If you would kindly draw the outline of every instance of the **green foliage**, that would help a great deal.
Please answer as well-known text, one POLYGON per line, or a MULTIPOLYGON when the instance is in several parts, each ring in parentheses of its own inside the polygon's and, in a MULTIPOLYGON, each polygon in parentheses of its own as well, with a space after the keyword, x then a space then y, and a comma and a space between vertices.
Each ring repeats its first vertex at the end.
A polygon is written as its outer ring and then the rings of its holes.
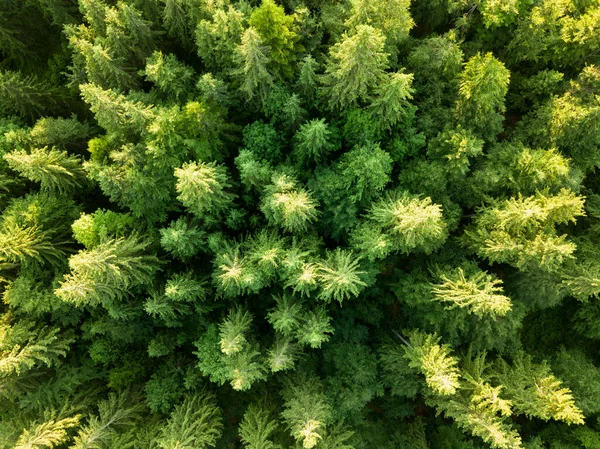
POLYGON ((479 54, 471 58, 465 65, 464 71, 460 75, 459 98, 456 107, 456 116, 460 124, 471 129, 486 140, 491 140, 501 131, 503 118, 501 114, 506 110, 504 102, 508 89, 510 73, 503 63, 494 57, 490 52, 484 55, 479 54))
POLYGON ((325 73, 321 79, 324 91, 327 95, 332 109, 341 109, 356 105, 360 102, 364 102, 370 99, 373 91, 385 77, 385 71, 388 67, 388 57, 384 50, 385 38, 379 30, 369 25, 358 25, 354 34, 350 35, 344 34, 342 40, 330 47, 325 73))
POLYGON ((247 28, 242 35, 241 43, 236 49, 236 62, 239 68, 235 72, 241 79, 240 90, 246 96, 247 100, 251 100, 257 97, 263 101, 265 100, 269 89, 273 84, 273 74, 269 71, 268 64, 270 61, 268 54, 269 49, 265 46, 261 37, 257 31, 253 28, 247 28))
POLYGON ((301 442, 303 448, 310 449, 316 446, 323 438, 323 434, 331 416, 331 407, 328 403, 325 396, 322 391, 322 384, 315 378, 301 378, 296 385, 289 383, 283 391, 284 399, 284 410, 281 415, 291 435, 296 441, 301 442))
POLYGON ((297 159, 302 162, 319 162, 329 154, 337 149, 335 131, 330 129, 331 127, 326 123, 325 119, 314 119, 302 125, 295 136, 295 140, 294 153, 297 159))
POLYGON ((73 417, 47 421, 36 425, 29 429, 26 429, 20 436, 13 449, 29 449, 52 448, 64 442, 68 439, 68 429, 79 425, 79 414, 73 417))
POLYGON ((302 50, 302 47, 297 44, 298 37, 293 17, 285 14, 284 8, 278 5, 272 0, 262 0, 260 7, 256 8, 249 17, 248 24, 257 31, 261 38, 263 43, 269 48, 269 58, 275 74, 280 73, 289 78, 293 73, 293 64, 295 61, 295 54, 302 50))
POLYGON ((168 421, 162 428, 157 442, 159 447, 163 449, 179 448, 184 449, 202 449, 215 446, 221 434, 223 425, 220 410, 215 402, 214 395, 205 391, 201 391, 194 394, 188 394, 182 403, 172 412, 168 421))
POLYGON ((146 80, 152 82, 160 92, 168 98, 178 101, 186 98, 194 77, 194 70, 180 62, 172 55, 168 55, 164 56, 161 52, 154 52, 147 60, 144 72, 146 80))
POLYGON ((299 233, 307 230, 310 223, 316 220, 318 216, 317 208, 318 204, 312 197, 310 193, 304 189, 297 187, 297 183, 292 179, 285 175, 274 175, 273 179, 273 183, 265 188, 261 209, 270 223, 281 227, 288 232, 299 233))
POLYGON ((462 267, 452 272, 437 271, 438 282, 432 285, 432 291, 436 300, 447 304, 447 308, 462 307, 477 315, 490 314, 494 316, 504 316, 511 310, 512 306, 510 299, 503 294, 502 281, 483 271, 470 269, 471 273, 466 274, 462 267))
POLYGON ((582 424, 585 419, 580 409, 576 406, 570 390, 562 387, 561 383, 551 372, 546 363, 538 364, 532 362, 531 357, 523 353, 518 353, 510 367, 506 362, 501 361, 500 365, 499 380, 503 384, 506 395, 512 402, 515 412, 529 416, 535 416, 545 420, 552 419, 564 421, 569 424, 582 424))
POLYGON ((492 204, 481 208, 475 219, 475 226, 467 233, 475 252, 493 262, 505 262, 523 270, 535 268, 547 271, 555 271, 565 262, 573 257, 576 246, 566 239, 566 235, 558 236, 555 230, 555 225, 575 222, 577 217, 584 214, 582 198, 563 188, 556 196, 547 196, 541 193, 530 197, 519 197, 492 204))
POLYGON ((4 0, 0 6, 0 448, 143 449, 225 448, 388 449, 590 449, 599 447, 600 378, 596 343, 600 338, 600 198, 598 194, 600 158, 600 1, 594 0, 100 0, 4 0))
POLYGON ((343 300, 358 296, 363 288, 368 285, 363 280, 366 272, 360 270, 359 259, 352 252, 338 249, 329 253, 324 261, 318 265, 318 279, 322 286, 322 291, 319 297, 328 303, 333 299, 341 303, 343 300))
POLYGON ((481 155, 483 152, 483 141, 474 136, 470 131, 460 128, 443 131, 430 142, 427 151, 428 155, 433 159, 439 160, 444 163, 444 168, 451 176, 465 176, 470 170, 471 159, 481 155))
POLYGON ((414 331, 408 335, 410 343, 407 347, 405 356, 409 362, 409 366, 416 369, 425 376, 426 384, 435 394, 444 395, 453 395, 459 387, 459 380, 460 376, 457 368, 458 360, 450 354, 450 349, 448 346, 439 344, 440 338, 436 335, 429 335, 418 331, 414 331))
POLYGON ((251 404, 246 411, 239 428, 239 433, 244 446, 249 449, 274 449, 278 447, 269 438, 277 431, 278 425, 277 421, 272 418, 269 411, 256 404, 251 404))
POLYGON ((5 377, 11 375, 20 375, 43 364, 49 367, 59 364, 59 360, 67 354, 70 346, 75 340, 69 333, 60 333, 60 329, 56 328, 52 329, 47 327, 39 326, 34 322, 19 321, 12 325, 9 321, 11 315, 5 314, 0 325, 0 372, 0 377, 5 377))
POLYGON ((101 243, 114 238, 124 237, 134 227, 134 221, 132 216, 128 214, 119 213, 108 210, 100 209, 91 214, 82 213, 80 217, 72 225, 73 235, 77 241, 85 246, 89 249, 92 249, 101 243))
POLYGON ((374 203, 366 217, 366 221, 359 226, 352 235, 354 246, 367 254, 370 259, 376 259, 383 258, 393 252, 409 253, 416 250, 429 253, 436 249, 447 239, 447 227, 442 215, 441 206, 432 203, 430 198, 421 199, 406 192, 392 192, 385 198, 374 203))
POLYGON ((18 172, 24 177, 30 180, 40 183, 42 191, 55 191, 62 194, 73 190, 82 186, 84 175, 79 159, 69 155, 65 152, 54 149, 49 150, 45 148, 33 149, 28 153, 24 151, 14 151, 5 155, 4 158, 12 169, 18 172))
POLYGON ((58 297, 77 306, 102 304, 108 306, 125 297, 131 288, 148 283, 156 269, 158 260, 153 256, 143 254, 149 244, 133 236, 112 239, 102 243, 90 250, 84 250, 70 257, 69 261, 70 273, 66 275, 55 293, 58 297))
POLYGON ((407 74, 400 72, 389 74, 389 76, 377 88, 377 96, 370 106, 374 119, 384 128, 388 129, 403 121, 415 112, 415 108, 408 102, 412 97, 414 91, 411 87, 414 77, 412 74, 407 74))
POLYGON ((351 0, 351 14, 345 24, 348 29, 355 29, 362 25, 370 25, 382 31, 390 48, 406 39, 415 24, 409 12, 410 2, 404 0, 380 1, 351 0))
POLYGON ((201 217, 207 212, 212 213, 218 212, 228 207, 234 196, 226 191, 227 188, 231 187, 224 167, 218 166, 214 163, 200 163, 190 162, 175 170, 175 176, 177 180, 176 189, 179 195, 177 197, 188 210, 196 216, 201 217))
POLYGON ((160 230, 161 238, 160 243, 163 248, 175 257, 185 260, 197 254, 204 246, 205 232, 187 221, 183 218, 180 218, 170 223, 169 227, 160 230))
POLYGON ((55 105, 60 98, 60 93, 55 89, 46 84, 39 83, 34 77, 27 77, 18 72, 2 71, 0 74, 0 100, 3 112, 16 113, 31 118, 39 116, 55 105))
POLYGON ((139 420, 142 409, 141 405, 132 400, 132 397, 126 393, 119 394, 109 393, 108 398, 98 404, 98 414, 90 416, 86 425, 80 428, 75 438, 71 447, 74 449, 99 449, 116 442, 120 434, 136 425, 139 420))

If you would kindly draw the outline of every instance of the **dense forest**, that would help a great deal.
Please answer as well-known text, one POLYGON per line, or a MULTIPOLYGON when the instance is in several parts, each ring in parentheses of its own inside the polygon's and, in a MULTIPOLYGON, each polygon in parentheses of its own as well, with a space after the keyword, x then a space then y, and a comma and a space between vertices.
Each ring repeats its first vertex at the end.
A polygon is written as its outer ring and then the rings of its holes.
POLYGON ((2 0, 0 12, 0 449, 313 449, 600 449, 600 0, 2 0))

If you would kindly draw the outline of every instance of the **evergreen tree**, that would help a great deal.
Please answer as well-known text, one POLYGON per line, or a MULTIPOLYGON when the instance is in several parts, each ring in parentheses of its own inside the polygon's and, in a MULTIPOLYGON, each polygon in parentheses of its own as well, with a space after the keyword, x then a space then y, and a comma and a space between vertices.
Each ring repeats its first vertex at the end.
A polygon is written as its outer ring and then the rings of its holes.
POLYGON ((325 119, 314 119, 300 126, 298 131, 295 136, 295 140, 294 153, 299 161, 306 162, 319 162, 331 152, 337 150, 335 131, 330 129, 330 127, 325 121, 325 119))
POLYGON ((67 430, 78 425, 80 417, 77 415, 73 417, 56 420, 50 420, 36 425, 29 429, 24 430, 17 441, 14 449, 29 449, 52 448, 65 442, 68 438, 67 430))
POLYGON ((289 383, 283 391, 285 401, 284 406, 284 410, 281 415, 292 436, 301 443, 303 448, 310 449, 316 446, 323 438, 324 430, 329 422, 331 414, 331 407, 328 403, 322 391, 322 386, 319 380, 315 378, 303 378, 295 385, 289 383))
POLYGON ((110 240, 100 244, 93 249, 81 251, 69 259, 70 273, 66 275, 60 286, 55 292, 58 297, 79 306, 89 305, 94 306, 100 304, 109 306, 116 300, 124 298, 132 287, 145 284, 150 280, 157 266, 157 257, 142 254, 149 244, 132 235, 128 237, 110 240))
POLYGON ((272 64, 274 73, 283 75, 289 78, 293 73, 293 64, 296 58, 295 54, 302 50, 302 47, 297 44, 298 37, 293 17, 285 14, 283 7, 277 5, 274 0, 262 0, 260 7, 256 8, 249 17, 248 24, 260 35, 262 42, 269 50, 270 54, 269 58, 272 64))
POLYGON ((185 449, 214 447, 221 434, 222 426, 221 412, 215 402, 215 397, 210 393, 203 390, 194 394, 189 394, 185 399, 172 413, 167 423, 162 429, 157 442, 159 447, 163 449, 180 448, 185 449))
POLYGON ((459 380, 460 376, 457 368, 458 360, 450 354, 450 350, 448 346, 439 344, 440 338, 435 335, 430 335, 417 331, 413 331, 409 336, 410 345, 406 349, 405 357, 409 360, 409 366, 416 369, 425 376, 426 383, 436 394, 443 395, 453 395, 459 387, 459 380))
POLYGON ((266 187, 261 208, 268 220, 270 222, 281 227, 287 231, 297 233, 302 232, 307 230, 310 223, 316 220, 318 213, 316 209, 318 204, 306 190, 297 187, 295 182, 285 175, 275 175, 273 179, 273 184, 266 187))
POLYGON ((574 243, 567 241, 565 235, 557 236, 555 229, 555 225, 575 222, 577 217, 583 215, 583 199, 571 192, 564 189, 554 196, 546 196, 540 193, 534 196, 513 198, 481 208, 475 220, 475 225, 471 230, 467 231, 467 235, 478 254, 494 262, 505 262, 524 270, 536 268, 548 271, 556 271, 568 260, 572 258, 576 247, 574 243))
POLYGON ((341 40, 330 48, 328 59, 324 74, 321 79, 324 91, 327 95, 332 109, 340 109, 356 105, 371 98, 374 90, 385 77, 385 71, 388 67, 388 57, 384 50, 385 38, 379 30, 369 25, 357 25, 355 33, 351 35, 345 34, 341 40))
POLYGON ((206 212, 213 213, 218 212, 224 209, 230 205, 234 196, 225 190, 231 186, 224 168, 213 163, 200 163, 190 162, 175 170, 175 176, 177 179, 176 189, 179 194, 178 198, 189 211, 201 218, 206 212))
POLYGON ((43 83, 38 82, 35 78, 24 76, 18 72, 2 71, 0 74, 0 100, 2 103, 2 109, 9 113, 16 113, 29 118, 34 118, 39 116, 55 105, 60 98, 60 92, 55 88, 43 83))
POLYGON ((432 203, 430 198, 421 199, 405 192, 393 192, 383 199, 373 204, 367 216, 367 220, 358 227, 353 233, 352 238, 355 247, 366 253, 370 259, 383 258, 393 252, 407 253, 418 250, 428 253, 439 247, 445 240, 447 236, 447 226, 443 218, 440 206, 432 203))
POLYGON ((247 409, 245 413, 239 429, 240 437, 246 448, 251 449, 274 449, 278 446, 273 443, 270 439, 273 433, 277 432, 278 425, 277 421, 271 418, 269 411, 256 404, 251 404, 247 409))
POLYGON ((460 75, 459 98, 456 107, 456 116, 460 124, 471 129, 486 140, 491 140, 501 131, 503 118, 501 114, 506 110, 504 102, 508 89, 510 73, 503 63, 496 59, 490 52, 484 55, 479 54, 471 58, 465 65, 464 71, 460 75))
POLYGON ((494 316, 504 316, 511 310, 512 306, 510 299, 503 294, 502 281, 483 271, 470 267, 466 269, 472 273, 466 274, 464 268, 460 267, 452 272, 440 270, 437 274, 438 283, 432 285, 432 291, 436 300, 447 304, 449 308, 457 307, 466 308, 471 312, 477 315, 490 314, 494 316))
POLYGON ((382 1, 374 1, 352 0, 351 14, 345 24, 348 29, 354 29, 361 25, 370 25, 382 31, 390 48, 406 39, 415 24, 409 12, 410 3, 404 0, 395 0, 390 2, 382 1))
POLYGON ((84 172, 81 166, 79 159, 73 156, 69 156, 66 152, 45 148, 32 149, 29 153, 17 150, 3 156, 12 169, 18 172, 23 176, 33 181, 40 182, 42 190, 51 191, 56 191, 62 194, 73 190, 81 186, 84 178, 84 172))
POLYGON ((239 68, 234 72, 242 78, 240 89, 248 100, 252 100, 255 96, 264 101, 269 89, 273 84, 273 76, 268 67, 269 60, 268 53, 268 48, 263 44, 263 40, 254 28, 247 28, 242 35, 241 43, 236 50, 236 59, 239 68))
POLYGON ((377 97, 370 106, 375 119, 382 124, 384 128, 390 128, 402 121, 412 114, 414 114, 415 109, 406 101, 412 99, 412 94, 414 90, 410 88, 413 80, 413 75, 399 72, 390 74, 387 79, 377 87, 377 97))

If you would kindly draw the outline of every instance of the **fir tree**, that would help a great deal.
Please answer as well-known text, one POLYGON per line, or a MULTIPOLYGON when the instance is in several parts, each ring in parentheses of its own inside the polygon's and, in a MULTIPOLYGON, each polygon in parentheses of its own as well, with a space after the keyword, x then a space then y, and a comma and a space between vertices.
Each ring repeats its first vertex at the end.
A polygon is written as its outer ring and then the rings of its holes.
POLYGON ((73 256, 69 260, 70 273, 66 275, 60 286, 54 293, 61 299, 72 303, 78 306, 103 304, 108 306, 116 300, 124 298, 132 287, 145 284, 150 280, 157 267, 157 257, 143 254, 149 243, 141 241, 134 236, 130 237, 107 241, 90 250, 84 250, 73 256))
POLYGON ((269 411, 256 404, 252 404, 247 408, 239 428, 239 433, 242 441, 247 449, 274 449, 279 447, 271 441, 272 435, 277 431, 278 427, 277 421, 273 419, 269 411))
POLYGON ((301 443, 303 448, 310 449, 316 446, 323 438, 324 431, 330 419, 331 413, 331 407, 327 402, 322 390, 322 384, 315 378, 300 379, 296 385, 288 384, 286 388, 283 392, 285 401, 284 410, 281 415, 291 434, 297 441, 301 443))
POLYGON ((69 437, 67 431, 71 428, 75 427, 79 425, 80 415, 75 415, 77 416, 66 418, 46 421, 35 425, 30 428, 23 431, 16 443, 14 449, 31 449, 52 448, 65 442, 69 437))
POLYGON ((324 119, 314 119, 300 126, 298 131, 295 136, 296 143, 294 147, 294 153, 299 161, 304 162, 319 162, 325 158, 328 154, 336 149, 336 136, 324 119))
POLYGON ((275 175, 273 179, 273 184, 265 188, 261 209, 270 222, 281 227, 287 231, 295 233, 299 233, 307 230, 311 222, 315 221, 318 215, 317 209, 318 204, 306 190, 297 187, 295 181, 284 175, 275 175))
POLYGON ((283 7, 279 6, 272 0, 262 0, 261 5, 253 11, 249 18, 248 23, 260 36, 264 44, 269 50, 270 54, 269 58, 272 64, 274 74, 281 73, 289 78, 293 73, 293 64, 295 61, 295 54, 303 48, 297 44, 298 38, 293 17, 285 14, 283 7))
POLYGON ((269 59, 268 54, 269 49, 263 44, 263 40, 254 28, 249 28, 243 32, 240 46, 236 50, 236 59, 239 68, 234 72, 242 78, 240 89, 247 99, 251 100, 256 97, 263 101, 265 100, 268 90, 273 84, 273 77, 268 68, 269 59))
POLYGON ((436 394, 443 395, 454 395, 459 387, 459 382, 460 376, 457 367, 458 359, 450 354, 450 349, 448 346, 439 344, 440 338, 436 335, 429 335, 418 331, 414 331, 409 334, 410 346, 406 347, 406 357, 409 362, 409 366, 416 369, 425 376, 426 383, 436 394))
POLYGON ((458 307, 467 308, 471 312, 479 316, 486 314, 494 316, 504 316, 511 310, 512 306, 510 299, 503 294, 502 281, 483 271, 476 269, 470 269, 467 275, 461 266, 452 272, 439 270, 437 274, 438 283, 432 285, 432 291, 436 300, 448 304, 448 308, 458 307))
POLYGON ((29 153, 17 150, 3 156, 12 169, 18 172, 23 176, 33 181, 40 182, 42 190, 53 191, 63 194, 82 186, 84 175, 79 159, 73 156, 69 156, 66 152, 45 148, 32 149, 29 153))
POLYGON ((185 449, 214 447, 221 435, 223 425, 220 410, 216 404, 214 395, 206 391, 200 391, 194 394, 188 394, 184 401, 172 412, 167 423, 161 430, 160 436, 157 440, 158 446, 163 449, 181 448, 185 449))
POLYGON ((222 210, 229 206, 234 196, 226 191, 227 188, 231 187, 224 167, 218 166, 214 163, 200 163, 190 162, 175 170, 175 176, 177 179, 176 189, 179 194, 178 198, 183 204, 187 208, 194 214, 201 218, 206 213, 214 213, 222 210))
POLYGON ((350 251, 344 251, 338 248, 337 250, 329 253, 324 261, 318 265, 318 279, 322 289, 319 297, 328 303, 333 299, 341 303, 346 299, 357 296, 367 284, 363 279, 366 272, 360 270, 359 259, 350 251))
POLYGON ((385 71, 388 67, 388 58, 384 50, 385 38, 380 31, 369 25, 358 25, 354 34, 350 35, 345 34, 340 42, 331 47, 325 73, 321 80, 325 92, 329 98, 331 107, 337 109, 354 106, 371 98, 373 90, 384 79, 385 71))
POLYGON ((355 247, 365 252, 372 259, 382 258, 393 252, 399 251, 405 253, 418 250, 428 253, 440 246, 445 241, 447 234, 447 226, 443 218, 440 206, 432 203, 430 198, 421 199, 405 192, 393 192, 384 199, 380 200, 373 205, 367 216, 367 221, 357 228, 352 237, 355 247))
POLYGON ((473 130, 486 140, 490 140, 496 136, 502 128, 502 114, 505 110, 504 100, 508 89, 510 74, 502 62, 496 59, 490 52, 484 55, 479 54, 471 58, 465 65, 464 71, 460 75, 459 99, 456 108, 456 115, 460 124, 473 130))

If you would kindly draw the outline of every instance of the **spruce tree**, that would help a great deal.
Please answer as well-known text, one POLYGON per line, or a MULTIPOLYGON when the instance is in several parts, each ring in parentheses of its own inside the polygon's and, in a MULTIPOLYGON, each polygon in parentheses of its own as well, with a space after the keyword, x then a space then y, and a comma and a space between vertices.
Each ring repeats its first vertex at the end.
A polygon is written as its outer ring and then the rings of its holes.
POLYGON ((385 77, 385 71, 388 67, 388 57, 384 50, 385 38, 379 30, 369 25, 358 25, 354 34, 343 36, 342 40, 331 47, 324 74, 321 79, 323 90, 329 99, 331 108, 338 109, 354 106, 371 98, 374 90, 385 77))

